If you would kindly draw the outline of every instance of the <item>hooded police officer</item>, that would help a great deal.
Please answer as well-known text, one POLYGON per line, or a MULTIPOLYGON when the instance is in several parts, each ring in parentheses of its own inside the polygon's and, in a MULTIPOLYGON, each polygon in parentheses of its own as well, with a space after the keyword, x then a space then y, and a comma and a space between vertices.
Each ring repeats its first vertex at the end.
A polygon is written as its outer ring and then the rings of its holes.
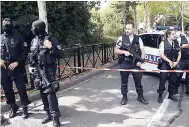
MULTIPOLYGON (((126 34, 121 36, 118 40, 116 44, 115 51, 122 59, 119 60, 121 70, 122 69, 141 69, 140 66, 141 66, 141 62, 137 61, 134 61, 134 65, 133 62, 134 58, 130 52, 122 48, 122 45, 131 45, 132 49, 132 50, 137 51, 138 55, 140 55, 144 60, 144 52, 143 43, 141 38, 134 34, 134 25, 132 24, 127 24, 126 27, 126 34)), ((135 82, 136 91, 138 95, 138 101, 143 103, 143 104, 147 105, 148 103, 144 97, 143 96, 143 88, 141 82, 142 77, 142 73, 140 72, 132 72, 133 78, 135 82)), ((121 92, 123 96, 122 100, 121 101, 121 105, 126 105, 128 98, 127 99, 128 85, 128 80, 130 72, 122 71, 120 72, 121 78, 121 92)))
MULTIPOLYGON (((44 22, 40 20, 37 20, 32 23, 32 31, 35 36, 31 43, 31 45, 30 52, 32 57, 30 57, 32 63, 31 64, 31 68, 30 66, 29 70, 32 70, 32 67, 35 67, 36 62, 38 63, 44 72, 45 75, 44 75, 50 83, 52 83, 56 81, 55 77, 56 75, 57 62, 56 60, 57 58, 61 58, 61 52, 58 40, 57 39, 53 37, 48 35, 45 31, 46 26, 44 22)), ((53 119, 53 127, 59 127, 60 125, 59 117, 61 116, 58 105, 58 101, 56 95, 56 91, 51 91, 53 90, 39 88, 43 104, 44 104, 44 111, 45 109, 47 115, 42 122, 43 125, 53 119)), ((43 85, 44 81, 41 79, 40 83, 43 85)), ((35 83, 33 84, 38 84, 37 81, 39 81, 34 79, 35 83)), ((33 74, 33 71, 31 71, 29 72, 33 74)))
POLYGON ((19 107, 18 106, 15 102, 15 97, 13 87, 13 81, 14 81, 18 90, 19 96, 20 94, 21 103, 23 106, 23 115, 22 113, 23 118, 27 118, 28 114, 28 109, 27 105, 30 104, 26 90, 27 77, 25 71, 25 61, 27 57, 27 43, 26 43, 21 35, 17 33, 13 32, 13 26, 12 22, 9 18, 5 18, 2 22, 3 33, 1 36, 0 47, 1 45, 1 57, 0 61, 1 71, 1 82, 4 92, 5 92, 5 96, 7 100, 7 104, 9 104, 11 108, 8 114, 10 118, 16 117, 16 113, 19 107))
MULTIPOLYGON (((179 64, 179 68, 182 70, 189 70, 189 24, 187 25, 186 25, 184 29, 185 33, 185 35, 180 37, 178 40, 180 44, 181 48, 181 60, 179 64)), ((186 73, 185 82, 186 90, 185 94, 186 92, 186 95, 189 95, 189 73, 186 73)), ((178 88, 180 85, 183 74, 184 73, 180 73, 177 80, 178 81, 177 91, 178 93, 178 88)))

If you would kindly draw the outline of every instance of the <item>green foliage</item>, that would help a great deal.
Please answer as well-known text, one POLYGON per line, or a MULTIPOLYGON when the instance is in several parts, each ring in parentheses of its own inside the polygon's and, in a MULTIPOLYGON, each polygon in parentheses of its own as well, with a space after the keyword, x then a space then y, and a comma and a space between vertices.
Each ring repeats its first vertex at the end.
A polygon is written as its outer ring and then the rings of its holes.
POLYGON ((133 17, 132 19, 131 13, 129 9, 130 5, 130 3, 129 1, 125 3, 128 3, 126 6, 123 1, 113 1, 110 6, 103 10, 105 11, 101 12, 101 22, 104 24, 103 29, 104 36, 110 40, 115 40, 121 35, 124 33, 125 23, 129 22, 133 22, 133 17))
MULTIPOLYGON (((145 14, 145 15, 149 15, 151 24, 153 24, 153 23, 158 16, 158 15, 162 15, 166 17, 166 21, 165 24, 168 25, 180 25, 181 23, 181 2, 179 1, 173 1, 175 2, 169 1, 148 1, 147 4, 147 14, 145 14)), ((183 2, 184 10, 183 9, 184 17, 184 22, 189 22, 188 15, 188 10, 189 2, 183 2)), ((138 6, 139 17, 139 21, 142 21, 144 16, 144 3, 143 4, 138 6)), ((160 20, 161 21, 164 19, 160 20)))
POLYGON ((16 1, 12 2, 8 1, 3 1, 5 2, 1 2, 1 17, 4 18, 8 17, 12 19, 13 20, 13 24, 16 25, 17 29, 24 35, 27 42, 30 41, 31 41, 32 37, 33 37, 31 33, 31 25, 34 20, 38 19, 38 13, 37 2, 35 2, 19 1, 20 2, 16 1))
MULTIPOLYGON (((52 2, 46 2, 47 12, 49 27, 49 32, 56 36, 63 45, 67 46, 71 46, 77 44, 77 43, 84 44, 92 43, 93 38, 95 34, 92 34, 92 30, 94 29, 95 25, 90 21, 91 15, 89 11, 95 4, 92 1, 92 3, 76 1, 74 2, 50 1, 52 2)), ((20 30, 22 34, 26 37, 31 36, 31 24, 34 20, 38 19, 38 11, 37 2, 23 1, 25 2, 19 1, 9 1, 6 2, 1 2, 1 6, 2 8, 1 10, 2 18, 8 17, 12 18, 15 22, 17 24, 20 26, 20 30)))

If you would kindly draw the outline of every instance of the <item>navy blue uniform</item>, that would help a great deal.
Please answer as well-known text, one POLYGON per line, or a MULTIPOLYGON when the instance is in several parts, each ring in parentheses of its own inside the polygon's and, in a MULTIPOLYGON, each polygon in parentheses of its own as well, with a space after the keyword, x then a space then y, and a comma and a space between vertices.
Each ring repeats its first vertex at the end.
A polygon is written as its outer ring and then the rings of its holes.
MULTIPOLYGON (((163 94, 165 90, 165 84, 168 78, 169 81, 168 90, 168 92, 171 94, 175 93, 177 85, 177 79, 176 81, 177 77, 177 76, 176 72, 169 72, 171 73, 165 72, 160 72, 160 78, 159 89, 156 91, 160 94, 163 94)), ((178 42, 173 42, 173 44, 171 44, 166 40, 165 39, 164 43, 160 44, 160 48, 162 44, 163 47, 165 56, 171 60, 171 61, 176 62, 177 60, 177 58, 179 54, 178 54, 180 50, 180 48, 178 42), (174 54, 172 53, 175 52, 174 54)), ((167 62, 163 60, 162 61, 162 67, 161 65, 160 70, 172 70, 175 68, 171 68, 168 62, 167 62)))
MULTIPOLYGON (((129 36, 123 35, 118 39, 117 44, 119 49, 123 50, 125 50, 118 46, 120 46, 124 44, 122 43, 127 43, 132 45, 134 51, 135 50, 139 50, 139 55, 141 55, 141 51, 140 51, 141 49, 139 48, 143 48, 143 44, 142 39, 135 35, 130 40, 129 36), (118 43, 121 42, 121 44, 118 43)), ((133 56, 126 56, 123 55, 119 56, 123 58, 122 62, 120 62, 120 68, 123 69, 142 69, 138 66, 136 66, 137 61, 135 61, 134 65, 133 62, 133 58, 134 60, 133 56)), ((121 71, 120 73, 121 77, 121 92, 123 96, 126 96, 128 91, 128 80, 130 72, 125 71, 121 71)), ((136 91, 139 95, 142 94, 143 94, 143 88, 141 82, 142 77, 142 73, 140 72, 132 72, 133 78, 135 82, 136 91)))
MULTIPOLYGON (((35 54, 34 56, 38 62, 42 69, 45 73, 45 77, 47 78, 49 82, 54 82, 56 79, 57 60, 57 58, 61 58, 61 52, 58 40, 55 38, 47 35, 43 38, 41 38, 37 36, 32 40, 31 45, 31 50, 30 48, 31 54, 35 54), (51 49, 47 49, 43 44, 45 40, 49 40, 52 44, 52 48, 51 49)), ((48 92, 45 90, 44 89, 40 89, 40 92, 41 96, 44 106, 44 110, 50 113, 52 117, 58 117, 61 115, 58 106, 58 101, 55 92, 48 92)), ((35 63, 31 66, 35 67, 35 63)), ((41 82, 43 82, 42 80, 41 82)))
POLYGON ((25 72, 25 61, 27 57, 27 43, 26 43, 21 35, 13 32, 12 34, 2 34, 1 36, 1 40, 0 44, 1 48, 1 59, 5 61, 5 64, 7 64, 6 69, 2 67, 1 68, 1 83, 7 100, 7 104, 15 104, 15 97, 13 89, 13 84, 12 86, 13 80, 15 83, 19 94, 21 99, 21 103, 22 105, 26 105, 30 104, 26 90, 27 77, 25 72), (18 62, 18 66, 12 71, 8 70, 8 65, 14 62, 18 62))
MULTIPOLYGON (((189 48, 185 48, 181 49, 181 60, 179 64, 180 71, 181 70, 189 70, 189 48)), ((189 44, 189 37, 185 36, 181 36, 180 40, 178 40, 182 43, 180 43, 182 47, 183 44, 189 44)), ((186 91, 189 95, 189 73, 186 73, 185 81, 186 91)), ((178 79, 177 82, 178 80, 177 85, 178 83, 177 90, 180 85, 181 80, 183 75, 183 73, 179 73, 178 79)))

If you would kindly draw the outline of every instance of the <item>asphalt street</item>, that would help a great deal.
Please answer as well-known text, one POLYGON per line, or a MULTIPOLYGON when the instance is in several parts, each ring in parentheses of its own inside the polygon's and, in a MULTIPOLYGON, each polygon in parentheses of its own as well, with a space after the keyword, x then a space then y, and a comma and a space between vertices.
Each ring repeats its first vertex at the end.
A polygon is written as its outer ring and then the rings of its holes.
MULTIPOLYGON (((60 110, 62 115, 60 119, 62 127, 164 127, 168 124, 170 120, 178 111, 178 102, 174 102, 167 99, 167 92, 164 93, 164 101, 161 105, 157 101, 158 94, 156 92, 158 88, 159 80, 157 76, 146 74, 144 74, 142 82, 144 90, 144 97, 148 100, 149 104, 145 105, 137 101, 137 96, 132 75, 130 75, 129 79, 129 83, 128 104, 123 107, 120 103, 122 97, 120 91, 120 77, 119 72, 115 72, 107 71, 86 81, 82 82, 78 85, 58 92, 57 95, 58 97, 60 110)), ((48 127, 52 126, 52 122, 42 125, 41 122, 45 116, 45 112, 43 110, 43 106, 41 100, 38 100, 29 105, 29 109, 30 117, 25 120, 22 119, 21 114, 22 109, 19 109, 17 117, 10 119, 11 124, 6 127, 48 127)), ((182 103, 183 112, 169 127, 189 127, 189 97, 184 95, 182 103)), ((178 93, 177 97, 180 95, 178 93)))

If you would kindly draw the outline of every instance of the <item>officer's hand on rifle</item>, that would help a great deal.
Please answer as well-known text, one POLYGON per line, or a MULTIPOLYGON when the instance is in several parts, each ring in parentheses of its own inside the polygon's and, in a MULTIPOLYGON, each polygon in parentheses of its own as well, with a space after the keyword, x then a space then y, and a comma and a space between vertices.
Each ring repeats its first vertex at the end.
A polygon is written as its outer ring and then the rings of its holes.
POLYGON ((48 48, 48 49, 52 48, 52 44, 51 41, 47 40, 44 41, 44 46, 48 48))
POLYGON ((130 52, 126 51, 124 51, 124 55, 127 56, 131 55, 130 52))
POLYGON ((6 70, 5 61, 1 59, 0 59, 0 66, 5 68, 6 70))
POLYGON ((18 66, 18 62, 14 62, 12 63, 8 66, 9 70, 13 70, 18 66))
POLYGON ((141 66, 143 64, 141 62, 137 62, 136 66, 141 66))

